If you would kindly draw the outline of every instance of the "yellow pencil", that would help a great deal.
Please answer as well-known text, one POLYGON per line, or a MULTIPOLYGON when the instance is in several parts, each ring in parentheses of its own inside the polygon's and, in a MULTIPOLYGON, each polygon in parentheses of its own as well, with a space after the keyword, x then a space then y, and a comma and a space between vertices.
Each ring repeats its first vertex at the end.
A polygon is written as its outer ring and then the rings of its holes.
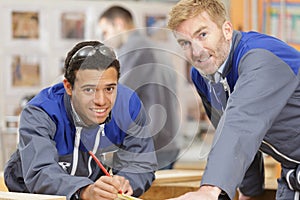
POLYGON ((134 197, 124 194, 118 194, 118 200, 142 200, 142 199, 134 197))

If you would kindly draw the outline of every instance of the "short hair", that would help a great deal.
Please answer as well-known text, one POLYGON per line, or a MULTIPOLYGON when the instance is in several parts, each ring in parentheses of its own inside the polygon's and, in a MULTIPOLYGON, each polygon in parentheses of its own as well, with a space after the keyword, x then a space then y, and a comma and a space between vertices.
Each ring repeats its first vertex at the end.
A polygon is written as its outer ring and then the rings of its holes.
POLYGON ((67 55, 64 65, 64 71, 65 71, 64 75, 65 77, 72 86, 74 86, 75 79, 76 77, 76 73, 78 70, 91 69, 101 70, 105 70, 111 67, 113 67, 117 70, 118 76, 118 80, 120 76, 120 65, 119 61, 115 58, 108 58, 100 53, 101 52, 97 52, 90 56, 85 56, 79 59, 73 59, 73 56, 84 47, 87 46, 91 46, 96 48, 96 47, 104 45, 104 44, 98 41, 86 41, 78 43, 67 53, 67 55))
POLYGON ((195 17, 205 11, 207 12, 213 22, 215 22, 220 28, 226 20, 228 20, 226 9, 224 5, 221 1, 222 0, 181 0, 173 7, 169 13, 168 28, 172 29, 170 30, 175 30, 182 22, 188 19, 195 17))
POLYGON ((124 20, 127 24, 133 24, 133 17, 130 11, 124 8, 125 7, 117 6, 113 6, 109 8, 100 15, 99 20, 103 19, 103 18, 107 19, 111 22, 113 22, 116 18, 120 18, 124 20))

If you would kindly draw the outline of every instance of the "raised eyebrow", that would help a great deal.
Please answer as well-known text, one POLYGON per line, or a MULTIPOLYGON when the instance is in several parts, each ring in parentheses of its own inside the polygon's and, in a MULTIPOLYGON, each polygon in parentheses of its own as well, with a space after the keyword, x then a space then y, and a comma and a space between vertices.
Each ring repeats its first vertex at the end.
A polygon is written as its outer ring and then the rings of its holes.
POLYGON ((80 87, 81 89, 90 88, 95 88, 97 86, 93 84, 86 84, 88 85, 84 85, 80 87))
POLYGON ((110 83, 112 84, 107 84, 106 87, 114 87, 118 85, 115 83, 110 83))
POLYGON ((193 38, 196 36, 205 29, 207 28, 207 26, 203 26, 201 27, 194 32, 193 34, 193 38))

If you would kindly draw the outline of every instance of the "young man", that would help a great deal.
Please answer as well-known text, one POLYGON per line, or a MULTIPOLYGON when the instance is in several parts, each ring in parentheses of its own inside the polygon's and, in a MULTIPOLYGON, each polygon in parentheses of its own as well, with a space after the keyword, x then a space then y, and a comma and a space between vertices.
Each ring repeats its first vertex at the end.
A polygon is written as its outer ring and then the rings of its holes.
POLYGON ((263 192, 263 157, 261 151, 272 156, 281 163, 282 175, 278 182, 277 199, 299 199, 300 183, 300 133, 299 129, 300 117, 300 77, 299 73, 300 61, 300 53, 285 43, 273 37, 255 32, 244 32, 234 31, 228 19, 224 6, 220 0, 181 0, 171 9, 168 27, 173 30, 178 43, 183 49, 186 57, 192 64, 191 77, 204 104, 208 115, 216 129, 214 141, 208 158, 205 172, 202 178, 201 186, 198 191, 189 193, 174 199, 179 200, 195 200, 204 199, 233 198, 238 187, 242 195, 239 199, 249 199, 263 192))
POLYGON ((5 181, 10 191, 62 195, 70 199, 115 199, 119 190, 128 195, 139 196, 149 188, 154 178, 154 171, 156 167, 156 160, 153 143, 145 124, 145 113, 141 102, 136 94, 130 89, 118 83, 120 66, 112 49, 96 41, 80 42, 69 52, 65 61, 65 78, 62 82, 43 90, 32 99, 24 109, 21 115, 19 131, 20 139, 18 148, 5 167, 5 181), (88 150, 97 155, 106 167, 112 169, 114 176, 106 176, 89 154, 88 150), (109 152, 114 152, 112 163, 108 163, 106 158, 109 152))
POLYGON ((102 31, 102 35, 105 42, 116 49, 121 66, 120 73, 121 71, 120 82, 134 90, 138 95, 143 103, 148 117, 148 126, 153 137, 159 169, 172 169, 178 156, 180 148, 179 144, 180 130, 180 106, 177 97, 177 75, 170 60, 170 52, 163 50, 150 40, 143 34, 141 29, 136 29, 133 17, 129 10, 120 6, 112 6, 103 12, 99 18, 99 27, 102 31))

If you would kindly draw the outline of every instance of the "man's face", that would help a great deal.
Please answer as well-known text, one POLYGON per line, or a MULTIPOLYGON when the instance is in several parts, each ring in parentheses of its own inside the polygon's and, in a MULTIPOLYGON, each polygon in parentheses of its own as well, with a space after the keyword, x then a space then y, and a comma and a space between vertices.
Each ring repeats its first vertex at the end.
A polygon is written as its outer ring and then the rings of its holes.
POLYGON ((121 26, 118 25, 118 23, 112 22, 106 19, 107 18, 103 18, 99 20, 98 24, 101 30, 102 40, 106 41, 105 42, 105 43, 114 48, 120 48, 120 47, 122 43, 121 39, 120 32, 122 32, 121 26))
POLYGON ((232 27, 229 21, 225 22, 221 28, 217 26, 217 24, 211 20, 207 12, 202 12, 202 13, 193 18, 184 21, 176 28, 175 32, 175 36, 178 42, 183 49, 186 57, 201 73, 206 75, 210 74, 214 74, 226 59, 229 53, 230 49, 230 44, 232 36, 232 27))
POLYGON ((78 70, 76 73, 76 77, 73 89, 67 80, 64 80, 65 89, 70 97, 75 110, 81 119, 88 125, 100 124, 104 122, 108 116, 114 105, 117 93, 117 87, 118 75, 116 70, 113 66, 104 71, 92 70, 87 69, 85 70, 78 70))

